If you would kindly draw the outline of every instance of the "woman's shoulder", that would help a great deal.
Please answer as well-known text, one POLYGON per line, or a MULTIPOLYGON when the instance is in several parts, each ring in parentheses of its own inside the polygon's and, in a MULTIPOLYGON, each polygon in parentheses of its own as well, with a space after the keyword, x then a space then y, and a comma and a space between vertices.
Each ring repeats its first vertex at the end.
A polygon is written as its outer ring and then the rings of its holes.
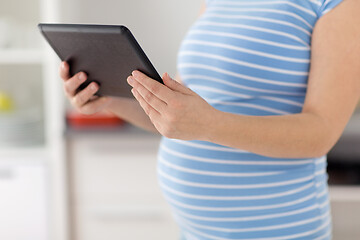
POLYGON ((319 7, 317 13, 319 18, 320 17, 321 17, 331 10, 333 9, 342 2, 346 0, 318 0, 319 4, 318 2, 319 7))

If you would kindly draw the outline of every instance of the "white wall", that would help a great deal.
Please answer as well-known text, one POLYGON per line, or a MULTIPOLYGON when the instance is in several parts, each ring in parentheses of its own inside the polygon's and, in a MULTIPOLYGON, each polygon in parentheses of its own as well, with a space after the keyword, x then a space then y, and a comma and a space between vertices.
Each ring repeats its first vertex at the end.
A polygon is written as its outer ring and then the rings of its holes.
POLYGON ((173 77, 176 72, 176 64, 177 52, 182 39, 191 25, 198 16, 203 0, 99 0, 67 0, 62 7, 65 14, 64 21, 68 23, 120 24, 125 25, 130 29, 160 74, 167 72, 173 77))

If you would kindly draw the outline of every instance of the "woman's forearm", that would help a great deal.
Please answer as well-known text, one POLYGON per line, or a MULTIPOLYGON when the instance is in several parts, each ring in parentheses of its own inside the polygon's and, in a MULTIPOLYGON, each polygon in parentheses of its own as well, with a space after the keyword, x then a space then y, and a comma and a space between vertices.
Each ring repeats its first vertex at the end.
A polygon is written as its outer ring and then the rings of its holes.
POLYGON ((239 115, 220 111, 213 107, 195 92, 172 79, 166 73, 163 78, 164 86, 138 71, 134 71, 128 79, 129 84, 133 87, 132 92, 140 104, 157 128, 160 133, 166 137, 184 140, 202 140, 240 149, 261 155, 279 158, 305 158, 320 157, 326 154, 340 137, 343 124, 337 119, 333 120, 330 113, 322 108, 322 111, 308 105, 301 113, 277 116, 255 116, 239 115))
POLYGON ((327 153, 330 147, 329 129, 325 122, 317 115, 310 113, 305 113, 277 116, 253 116, 237 115, 218 111, 212 118, 213 123, 206 136, 206 140, 223 145, 241 149, 261 155, 270 157, 291 158, 319 157, 327 153))
POLYGON ((135 99, 121 98, 113 98, 112 101, 106 110, 108 110, 122 119, 134 125, 143 129, 151 132, 158 133, 158 132, 152 123, 149 118, 139 104, 135 99))

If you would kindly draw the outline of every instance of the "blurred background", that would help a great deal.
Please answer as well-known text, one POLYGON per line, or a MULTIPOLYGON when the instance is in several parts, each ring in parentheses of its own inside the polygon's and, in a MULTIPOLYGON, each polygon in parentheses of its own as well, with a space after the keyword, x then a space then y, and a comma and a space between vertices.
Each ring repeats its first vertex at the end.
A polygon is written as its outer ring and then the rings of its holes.
MULTIPOLYGON (((151 0, 61 0, 0 0, 0 240, 44 240, 155 239, 161 240, 178 239, 178 230, 157 185, 156 174, 156 155, 160 137, 136 128, 113 116, 102 114, 86 117, 74 112, 63 95, 61 80, 58 76, 58 68, 60 61, 42 38, 37 28, 39 22, 66 23, 122 24, 129 27, 160 74, 167 71, 174 77, 176 72, 176 54, 182 38, 198 15, 203 0, 151 0)), ((335 240, 346 240, 359 239, 360 233, 360 106, 347 126, 340 140, 328 155, 328 167, 335 240)))

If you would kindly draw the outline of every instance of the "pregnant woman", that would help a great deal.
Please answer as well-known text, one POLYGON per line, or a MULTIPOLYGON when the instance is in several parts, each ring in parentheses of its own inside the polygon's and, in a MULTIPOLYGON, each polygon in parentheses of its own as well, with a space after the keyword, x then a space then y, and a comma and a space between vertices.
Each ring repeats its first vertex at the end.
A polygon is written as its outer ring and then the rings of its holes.
POLYGON ((181 230, 183 239, 190 240, 220 239, 229 240, 331 239, 331 225, 326 168, 326 155, 340 137, 360 98, 360 0, 208 0, 204 10, 183 41, 178 56, 178 76, 175 81, 167 74, 163 74, 164 86, 135 70, 128 79, 135 99, 127 99, 106 97, 96 98, 92 95, 100 88, 94 83, 75 95, 75 89, 87 78, 83 72, 69 77, 69 65, 63 61, 59 73, 63 79, 66 94, 74 106, 83 113, 90 114, 105 109, 142 128, 163 134, 158 156, 158 172, 159 184, 181 230))

